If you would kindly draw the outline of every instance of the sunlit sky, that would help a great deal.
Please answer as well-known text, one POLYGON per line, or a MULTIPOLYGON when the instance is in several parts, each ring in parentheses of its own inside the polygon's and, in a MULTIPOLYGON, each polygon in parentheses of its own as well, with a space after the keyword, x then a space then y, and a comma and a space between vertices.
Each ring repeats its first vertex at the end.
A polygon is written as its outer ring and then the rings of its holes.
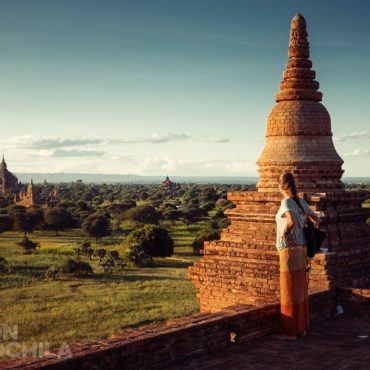
POLYGON ((0 147, 12 172, 71 172, 155 175, 256 176, 257 170, 256 161, 263 147, 266 122, 286 64, 291 18, 299 11, 307 19, 312 62, 323 94, 323 103, 330 112, 336 149, 344 161, 345 176, 370 176, 370 2, 359 0, 350 1, 202 0, 99 0, 0 0, 0 99, 1 129, 0 147))

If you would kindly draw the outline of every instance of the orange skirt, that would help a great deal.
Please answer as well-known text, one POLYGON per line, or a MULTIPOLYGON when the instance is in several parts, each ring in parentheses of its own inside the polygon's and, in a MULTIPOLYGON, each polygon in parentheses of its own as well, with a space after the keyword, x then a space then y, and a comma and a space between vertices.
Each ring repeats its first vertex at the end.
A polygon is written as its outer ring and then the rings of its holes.
POLYGON ((307 250, 305 246, 286 247, 279 251, 280 267, 280 301, 281 323, 281 332, 288 335, 298 335, 309 327, 309 316, 308 293, 306 265, 307 263, 307 250))

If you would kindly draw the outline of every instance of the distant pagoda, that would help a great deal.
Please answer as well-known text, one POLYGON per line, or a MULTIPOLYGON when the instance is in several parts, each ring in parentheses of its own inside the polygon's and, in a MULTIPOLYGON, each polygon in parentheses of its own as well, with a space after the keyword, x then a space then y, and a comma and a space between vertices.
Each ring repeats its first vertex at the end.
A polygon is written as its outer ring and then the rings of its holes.
POLYGON ((21 185, 20 184, 17 177, 7 169, 7 165, 4 158, 3 154, 2 160, 0 164, 0 194, 11 194, 15 193, 19 190, 21 185))
POLYGON ((39 187, 35 186, 32 179, 31 179, 30 183, 25 185, 18 193, 14 195, 14 204, 26 207, 30 207, 34 206, 43 208, 47 208, 52 207, 56 205, 60 199, 59 192, 59 187, 54 187, 50 192, 45 193, 42 188, 46 188, 48 184, 44 182, 43 186, 39 187))
POLYGON ((179 188, 179 184, 173 182, 169 179, 168 174, 161 184, 161 190, 165 191, 169 191, 178 189, 179 188))

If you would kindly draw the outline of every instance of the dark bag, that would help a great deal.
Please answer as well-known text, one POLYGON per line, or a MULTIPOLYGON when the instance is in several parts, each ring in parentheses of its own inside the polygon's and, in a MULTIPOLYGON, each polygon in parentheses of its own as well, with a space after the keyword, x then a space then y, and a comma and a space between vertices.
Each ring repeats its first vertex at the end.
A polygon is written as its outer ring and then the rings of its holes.
POLYGON ((303 231, 304 234, 306 239, 307 253, 307 257, 311 258, 315 257, 314 256, 319 250, 326 236, 326 234, 322 231, 317 228, 315 228, 313 222, 307 217, 306 221, 306 225, 304 226, 303 231))
MULTIPOLYGON (((305 236, 306 241, 307 253, 307 257, 311 258, 315 257, 314 256, 319 250, 326 236, 326 233, 322 231, 315 227, 314 226, 313 222, 306 216, 306 220, 305 225, 303 228, 303 232, 305 236)), ((305 212, 298 199, 293 198, 304 213, 305 215, 305 212)))

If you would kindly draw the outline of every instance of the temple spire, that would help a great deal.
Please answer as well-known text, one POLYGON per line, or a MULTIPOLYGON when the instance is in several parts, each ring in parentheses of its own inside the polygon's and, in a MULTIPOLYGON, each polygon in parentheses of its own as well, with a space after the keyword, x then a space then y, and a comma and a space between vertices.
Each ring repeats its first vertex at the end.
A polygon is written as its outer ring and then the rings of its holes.
POLYGON ((5 160, 4 155, 3 153, 2 158, 1 167, 3 168, 7 168, 7 166, 5 160))
POLYGON ((311 60, 309 58, 309 49, 308 34, 306 28, 306 22, 304 17, 299 13, 293 17, 291 24, 288 57, 289 57, 286 70, 283 74, 283 80, 280 84, 280 91, 276 95, 276 101, 303 100, 317 101, 317 102, 322 100, 322 93, 318 91, 319 84, 315 79, 316 74, 315 71, 311 70, 312 64, 311 60))
POLYGON ((269 115, 266 130, 266 140, 264 148, 257 162, 259 169, 260 179, 257 185, 258 190, 262 192, 277 192, 279 176, 283 171, 290 171, 295 175, 297 187, 303 192, 343 192, 344 185, 340 179, 343 172, 342 167, 343 161, 337 153, 333 144, 330 115, 321 103, 322 95, 318 90, 319 84, 315 79, 315 72, 311 69, 312 63, 309 57, 309 45, 305 18, 300 14, 296 14, 292 20, 291 24, 287 66, 280 84, 280 90, 276 95, 277 104, 273 108, 269 115))

